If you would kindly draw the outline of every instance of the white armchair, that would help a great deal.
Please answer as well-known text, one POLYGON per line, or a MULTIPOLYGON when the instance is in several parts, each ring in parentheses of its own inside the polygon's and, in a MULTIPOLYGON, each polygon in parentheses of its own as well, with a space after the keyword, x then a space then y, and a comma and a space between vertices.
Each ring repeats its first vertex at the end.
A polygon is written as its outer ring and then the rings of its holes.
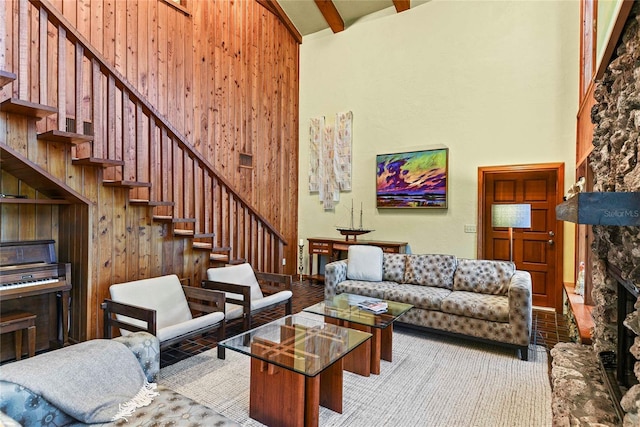
POLYGON ((291 276, 287 275, 272 273, 255 272, 250 264, 244 263, 218 268, 211 268, 207 270, 207 279, 202 282, 203 288, 225 292, 226 301, 225 308, 225 319, 228 321, 243 318, 243 327, 245 331, 251 329, 251 317, 258 312, 285 304, 285 314, 292 314, 292 303, 291 276))
POLYGON ((224 293, 195 287, 183 286, 176 275, 170 275, 117 284, 110 286, 111 299, 105 299, 102 305, 104 312, 104 338, 112 338, 112 328, 120 328, 121 334, 138 331, 146 331, 158 337, 162 349, 186 339, 194 337, 210 331, 218 329, 218 340, 223 339, 225 331, 224 312, 225 300, 224 293), (196 318, 193 314, 201 314, 196 318))

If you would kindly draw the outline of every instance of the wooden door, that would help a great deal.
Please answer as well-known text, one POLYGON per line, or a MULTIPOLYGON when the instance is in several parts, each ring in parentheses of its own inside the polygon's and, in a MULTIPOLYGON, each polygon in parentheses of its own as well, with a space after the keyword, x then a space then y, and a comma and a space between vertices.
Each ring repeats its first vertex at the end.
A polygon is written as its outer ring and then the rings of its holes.
POLYGON ((532 165, 492 168, 480 168, 479 173, 480 194, 479 199, 479 258, 490 259, 509 260, 509 228, 493 228, 491 224, 491 206, 495 203, 522 203, 531 204, 531 229, 513 229, 513 258, 517 269, 531 272, 533 288, 533 305, 554 308, 558 312, 562 312, 562 264, 563 230, 562 222, 555 219, 555 206, 562 201, 564 168, 563 163, 550 165, 532 165))

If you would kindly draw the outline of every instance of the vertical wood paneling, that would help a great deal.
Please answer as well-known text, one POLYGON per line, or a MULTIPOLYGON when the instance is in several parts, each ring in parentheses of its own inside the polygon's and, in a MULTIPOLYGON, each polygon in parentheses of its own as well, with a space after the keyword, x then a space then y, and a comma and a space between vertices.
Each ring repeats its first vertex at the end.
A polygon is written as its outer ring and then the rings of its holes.
POLYGON ((28 11, 28 0, 19 0, 19 4, 18 17, 19 21, 18 46, 18 69, 16 73, 18 77, 18 85, 19 89, 18 94, 21 99, 28 99, 29 83, 29 72, 28 55, 29 33, 28 28, 29 24, 28 11))
POLYGON ((0 70, 7 70, 6 65, 7 65, 6 56, 6 41, 8 36, 7 32, 9 29, 10 20, 7 19, 7 10, 11 5, 11 1, 7 1, 0 4, 0 22, 5 23, 4 30, 0 30, 0 70))
POLYGON ((114 12, 114 25, 115 29, 114 48, 114 65, 117 71, 126 76, 127 74, 127 20, 127 11, 129 2, 128 1, 123 4, 120 2, 116 2, 114 12))
MULTIPOLYGON (((158 2, 152 1, 147 3, 148 9, 147 13, 148 21, 147 19, 148 37, 146 45, 148 46, 148 55, 146 59, 148 65, 148 100, 152 105, 157 106, 158 104, 158 70, 159 66, 158 62, 158 36, 159 32, 158 19, 158 2)), ((145 57, 140 59, 144 61, 145 57)))
MULTIPOLYGON (((34 49, 30 49, 25 53, 28 55, 29 91, 29 99, 33 99, 38 100, 40 94, 38 77, 39 79, 39 52, 34 49)), ((29 27, 28 40, 39 40, 40 36, 39 25, 39 14, 37 10, 32 10, 30 7, 28 11, 29 27)))
MULTIPOLYGON (((13 0, 11 14, 9 18, 13 32, 8 34, 9 38, 9 42, 7 43, 10 47, 11 51, 10 60, 13 72, 22 79, 24 77, 20 75, 20 62, 19 58, 20 50, 20 37, 17 36, 20 30, 20 5, 22 0, 13 0), (15 37, 10 37, 15 35, 15 37)), ((12 84, 13 89, 12 94, 13 97, 20 97, 20 88, 19 82, 15 81, 12 84)), ((9 60, 8 56, 7 60, 9 60)))
MULTIPOLYGON (((154 212, 201 218, 196 231, 215 232, 214 245, 232 245, 232 256, 246 258, 258 268, 281 270, 281 257, 287 257, 287 268, 295 273, 296 246, 283 250, 280 242, 236 195, 178 145, 178 137, 148 116, 149 112, 134 99, 135 94, 105 72, 62 26, 46 23, 48 16, 25 0, 2 3, 6 18, 6 34, 0 34, 0 48, 6 38, 6 67, 19 74, 19 82, 2 90, 3 95, 12 90, 15 96, 60 107, 60 113, 38 123, 11 116, 10 128, 5 117, 0 115, 0 131, 15 135, 10 140, 37 163, 96 204, 82 212, 80 207, 25 206, 23 210, 2 204, 3 218, 21 218, 21 237, 53 236, 73 259, 84 278, 79 299, 86 301, 86 311, 78 313, 86 329, 73 331, 80 337, 95 337, 100 335, 99 302, 108 295, 108 286, 119 281, 172 273, 199 280, 208 264, 206 252, 192 251, 189 239, 172 236, 172 226, 151 221, 154 212), (64 129, 66 116, 77 118, 76 132, 84 133, 83 121, 93 123, 95 141, 73 149, 73 156, 124 159, 127 166, 104 169, 71 165, 72 150, 67 145, 38 142, 35 133, 47 129, 64 129), (154 187, 132 191, 100 185, 103 178, 151 181, 154 187), (74 215, 90 230, 87 240, 77 246, 83 250, 72 249, 74 215), (175 202, 175 207, 147 207, 128 204, 128 196, 175 202), (26 45, 16 29, 25 18, 31 26, 26 45), (26 14, 13 5, 26 4, 33 9, 26 14)), ((297 168, 298 47, 275 17, 253 1, 190 2, 190 16, 155 0, 56 0, 52 2, 103 57, 134 86, 159 113, 204 157, 227 182, 288 240, 295 241, 297 225, 297 168), (238 168, 239 151, 253 156, 253 169, 238 168)), ((2 222, 0 240, 12 234, 2 222)))
POLYGON ((114 42, 116 35, 115 14, 116 0, 105 0, 103 4, 103 46, 102 53, 111 64, 115 64, 115 46, 114 42))
POLYGON ((57 91, 58 123, 57 129, 60 130, 65 131, 66 117, 66 102, 67 86, 66 88, 67 70, 66 43, 66 31, 60 24, 57 29, 58 52, 57 53, 58 63, 57 70, 58 74, 57 85, 57 91))
POLYGON ((91 19, 89 27, 89 34, 85 34, 85 37, 89 38, 91 45, 95 47, 102 52, 104 51, 103 43, 104 31, 104 1, 92 1, 90 6, 91 14, 91 19))
POLYGON ((149 65, 149 27, 148 23, 149 5, 153 2, 139 2, 137 5, 137 20, 136 24, 137 32, 132 35, 137 37, 135 41, 137 50, 136 55, 131 55, 131 59, 136 62, 137 72, 130 81, 137 82, 137 88, 147 99, 149 95, 148 85, 149 81, 148 71, 149 65))

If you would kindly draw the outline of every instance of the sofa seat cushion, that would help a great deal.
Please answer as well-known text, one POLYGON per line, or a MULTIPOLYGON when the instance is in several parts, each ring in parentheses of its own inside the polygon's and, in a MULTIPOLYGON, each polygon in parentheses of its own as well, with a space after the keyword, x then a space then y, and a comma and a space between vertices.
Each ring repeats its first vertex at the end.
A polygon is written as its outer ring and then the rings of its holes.
POLYGON ((447 313, 473 318, 505 323, 509 323, 509 303, 508 296, 482 294, 482 293, 462 291, 453 291, 442 302, 441 311, 447 313))
POLYGON ((431 310, 441 310, 442 301, 452 292, 450 290, 436 287, 420 286, 405 284, 399 284, 386 291, 384 299, 415 305, 414 307, 431 310))
POLYGON ((388 281, 374 282, 354 280, 347 280, 340 283, 336 286, 336 294, 344 293, 348 293, 361 295, 383 299, 386 292, 390 289, 398 285, 397 283, 388 281))
POLYGON ((406 260, 404 283, 427 286, 431 286, 452 289, 454 281, 454 274, 456 270, 457 260, 455 256, 451 255, 427 254, 425 255, 407 255, 406 260))
POLYGON ((515 266, 514 262, 489 260, 459 259, 457 268, 455 272, 453 290, 456 291, 467 291, 495 295, 507 295, 511 279, 515 272, 515 266))
POLYGON ((240 426, 240 424, 201 404, 162 385, 159 385, 157 389, 159 394, 151 405, 140 409, 127 421, 123 420, 107 424, 95 424, 90 427, 117 427, 140 426, 157 426, 194 427, 203 427, 218 426, 222 427, 233 426, 240 426))

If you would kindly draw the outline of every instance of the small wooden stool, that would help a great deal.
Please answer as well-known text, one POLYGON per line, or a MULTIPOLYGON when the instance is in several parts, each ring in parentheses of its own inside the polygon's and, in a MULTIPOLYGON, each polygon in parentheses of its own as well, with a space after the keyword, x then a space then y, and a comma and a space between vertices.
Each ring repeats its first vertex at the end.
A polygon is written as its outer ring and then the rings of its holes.
POLYGON ((12 311, 0 314, 0 334, 14 332, 16 360, 20 360, 22 356, 22 333, 23 329, 27 329, 28 333, 27 339, 28 343, 28 353, 29 357, 33 357, 35 354, 36 340, 36 327, 35 322, 36 318, 35 314, 23 311, 12 311))

